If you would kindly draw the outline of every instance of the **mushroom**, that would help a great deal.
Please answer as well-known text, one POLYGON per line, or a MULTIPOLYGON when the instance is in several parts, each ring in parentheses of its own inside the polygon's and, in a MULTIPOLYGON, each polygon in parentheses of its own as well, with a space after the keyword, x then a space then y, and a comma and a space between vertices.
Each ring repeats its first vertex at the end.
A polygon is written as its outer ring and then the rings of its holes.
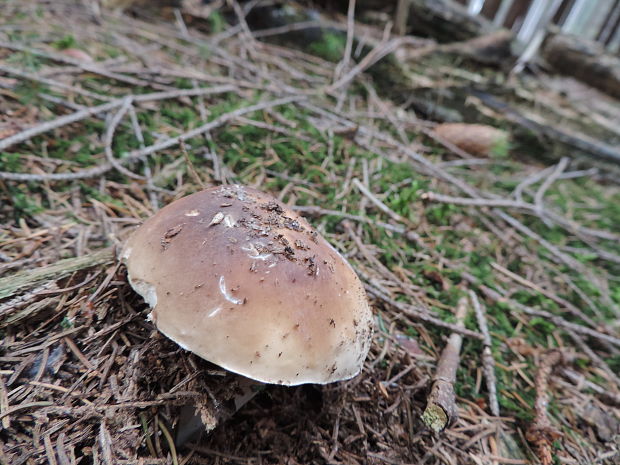
POLYGON ((180 199, 166 206, 137 229, 129 239, 122 253, 131 287, 142 296, 152 309, 149 318, 161 332, 185 349, 230 371, 258 381, 292 386, 307 383, 323 384, 351 378, 359 373, 369 349, 372 332, 372 314, 361 282, 346 260, 298 214, 268 194, 239 184, 207 189, 180 199))

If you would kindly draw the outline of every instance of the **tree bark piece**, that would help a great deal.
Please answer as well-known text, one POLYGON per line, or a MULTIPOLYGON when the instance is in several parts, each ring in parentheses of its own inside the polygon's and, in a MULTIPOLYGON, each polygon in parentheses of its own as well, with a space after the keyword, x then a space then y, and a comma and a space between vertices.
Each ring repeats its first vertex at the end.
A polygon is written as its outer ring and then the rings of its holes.
POLYGON ((543 354, 535 379, 536 396, 535 407, 535 417, 534 421, 528 429, 526 433, 526 439, 532 444, 539 459, 543 465, 549 465, 553 462, 552 449, 552 443, 562 435, 551 425, 547 413, 547 409, 550 398, 548 391, 549 378, 555 366, 563 362, 564 358, 562 352, 558 349, 553 349, 543 354))
MULTIPOLYGON (((461 334, 456 333, 452 333, 438 363, 436 375, 429 395, 427 399, 427 404, 422 416, 422 421, 430 428, 436 432, 442 431, 458 417, 458 413, 455 401, 454 383, 456 379, 456 374, 460 361, 460 352, 463 338, 461 334)), ((468 310, 467 297, 463 296, 459 301, 457 305, 456 314, 457 326, 464 327, 464 320, 468 310)))

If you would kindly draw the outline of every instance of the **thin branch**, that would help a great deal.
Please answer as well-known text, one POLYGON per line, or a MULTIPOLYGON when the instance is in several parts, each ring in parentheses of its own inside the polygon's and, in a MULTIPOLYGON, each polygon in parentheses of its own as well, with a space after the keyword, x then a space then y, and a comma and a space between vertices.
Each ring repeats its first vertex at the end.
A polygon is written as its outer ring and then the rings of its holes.
POLYGON ((349 0, 347 15, 347 35, 344 53, 342 59, 335 68, 334 77, 336 79, 340 78, 343 72, 344 72, 348 69, 351 58, 352 47, 354 35, 355 21, 355 14, 356 0, 349 0))
POLYGON ((135 179, 144 179, 144 176, 138 175, 124 167, 120 163, 114 156, 112 148, 113 141, 115 130, 129 110, 132 104, 132 97, 129 96, 124 99, 123 104, 109 122, 104 138, 104 152, 109 163, 118 171, 128 177, 135 179))
POLYGON ((504 303, 513 308, 529 315, 534 316, 541 317, 546 319, 557 326, 567 330, 571 330, 577 333, 620 347, 620 338, 574 323, 565 320, 561 317, 546 311, 532 308, 510 299, 503 296, 497 291, 483 284, 480 284, 477 278, 466 272, 461 275, 471 284, 478 287, 485 295, 494 301, 504 303))
POLYGON ((481 198, 473 198, 455 197, 433 192, 426 192, 421 195, 421 199, 432 202, 447 203, 454 205, 464 206, 487 207, 514 208, 528 210, 534 210, 535 206, 531 204, 510 199, 497 198, 493 199, 481 198))
POLYGON ((455 197, 433 192, 424 192, 421 197, 424 200, 435 202, 464 206, 504 208, 513 208, 523 210, 531 214, 538 216, 541 220, 550 219, 568 231, 576 234, 609 240, 620 240, 620 235, 605 231, 601 231, 580 226, 559 214, 547 209, 541 204, 533 204, 518 200, 499 198, 485 198, 477 197, 473 198, 455 197))
POLYGON ((35 126, 13 135, 1 140, 0 141, 0 152, 15 144, 23 142, 35 136, 81 120, 87 118, 96 114, 106 112, 119 107, 123 104, 124 99, 117 99, 110 102, 75 112, 35 126))
POLYGON ((583 339, 580 335, 576 334, 574 331, 568 330, 567 333, 586 356, 590 359, 594 366, 598 367, 602 371, 604 372, 608 379, 615 384, 620 389, 620 378, 607 364, 583 339))
POLYGON ((527 187, 536 183, 543 179, 553 170, 553 166, 549 166, 542 170, 536 172, 528 176, 521 181, 517 186, 513 192, 513 194, 518 202, 523 202, 523 192, 527 187))
POLYGON ((296 31, 319 27, 323 26, 325 24, 321 21, 315 20, 311 20, 307 21, 302 21, 269 28, 261 29, 256 30, 252 31, 252 35, 256 38, 260 38, 283 34, 296 31))
MULTIPOLYGON (((506 298, 499 292, 480 283, 478 279, 469 273, 462 271, 459 266, 441 257, 442 262, 453 269, 461 271, 461 275, 470 285, 478 287, 491 300, 505 303, 512 307, 529 315, 545 318, 559 327, 572 330, 579 334, 585 335, 606 343, 620 347, 620 338, 592 329, 588 327, 567 321, 560 316, 545 311, 532 308, 519 303, 511 299, 506 298)), ((296 210, 310 214, 331 215, 345 218, 355 221, 371 224, 403 235, 409 240, 417 244, 433 257, 440 258, 436 254, 422 239, 420 235, 413 231, 408 230, 401 225, 394 225, 381 222, 377 222, 365 217, 332 210, 326 210, 319 207, 295 207, 296 210)), ((406 306, 399 302, 395 301, 380 291, 367 286, 368 292, 373 294, 390 304, 404 311, 406 306)), ((427 320, 432 323, 444 327, 450 327, 444 322, 427 320)), ((479 333, 468 334, 462 333, 481 340, 483 336, 479 333)), ((422 319, 426 317, 423 312, 418 313, 414 311, 414 315, 422 319)))
POLYGON ((599 395, 606 401, 616 406, 620 407, 620 394, 612 390, 606 389, 597 384, 590 381, 583 375, 572 370, 564 366, 561 370, 561 374, 567 378, 573 383, 574 383, 579 390, 589 389, 599 395))
POLYGON ((419 45, 420 41, 417 39, 409 37, 401 37, 390 40, 388 40, 389 34, 389 29, 386 29, 383 40, 375 47, 354 67, 344 76, 330 86, 327 90, 329 93, 333 93, 353 80, 358 75, 383 58, 405 44, 419 45))
POLYGON ((371 219, 365 216, 356 215, 334 210, 329 210, 316 206, 305 206, 293 205, 292 209, 308 215, 322 216, 326 215, 349 219, 358 222, 380 226, 385 229, 391 230, 402 234, 406 231, 401 225, 393 225, 371 219))
MULTIPOLYGON (((104 113, 122 106, 128 96, 126 96, 95 107, 91 107, 45 122, 4 139, 0 140, 0 150, 4 150, 12 145, 23 142, 35 136, 84 119, 99 113, 104 113)), ((192 89, 186 89, 153 93, 131 96, 134 102, 143 102, 176 98, 184 96, 204 95, 208 94, 221 93, 238 90, 232 85, 221 85, 208 88, 192 89)), ((3 179, 10 179, 7 176, 3 179)))
POLYGON ((245 14, 241 8, 237 0, 228 0, 232 5, 238 20, 241 27, 241 30, 246 39, 243 41, 243 45, 247 47, 249 51, 251 56, 254 58, 256 54, 256 40, 253 35, 246 21, 245 14))
POLYGON ((398 222, 406 224, 410 222, 407 219, 396 213, 388 207, 382 202, 360 181, 356 177, 352 181, 353 183, 364 196, 368 198, 371 202, 383 212, 398 222))
POLYGON ((566 172, 561 174, 558 179, 572 179, 582 177, 595 176, 600 174, 600 169, 596 167, 583 170, 579 170, 566 172))
POLYGON ((56 80, 44 78, 28 72, 14 68, 2 65, 0 65, 0 72, 41 83, 49 86, 64 90, 87 97, 105 101, 113 100, 108 96, 88 91, 80 88, 65 84, 56 80))
MULTIPOLYGON (((142 160, 156 152, 178 145, 181 140, 186 140, 212 130, 240 116, 264 109, 282 105, 303 99, 305 96, 292 96, 261 103, 241 108, 225 114, 206 124, 175 137, 167 139, 156 144, 140 149, 132 151, 127 157, 118 161, 122 166, 131 163, 142 160)), ((0 179, 23 181, 59 180, 63 181, 90 178, 99 176, 113 169, 112 163, 105 163, 98 166, 88 169, 70 173, 34 174, 0 172, 0 179)), ((119 104, 122 104, 122 98, 119 104)))
MULTIPOLYGON (((446 322, 429 314, 425 309, 421 309, 412 305, 397 301, 391 298, 385 293, 372 284, 365 284, 365 288, 369 294, 373 295, 391 306, 396 308, 404 313, 422 321, 427 322, 436 326, 449 329, 454 333, 480 340, 484 337, 479 333, 458 325, 446 322)), ((359 270, 355 270, 361 275, 364 275, 359 270)))
MULTIPOLYGON (((146 179, 149 198, 153 211, 157 211, 159 208, 159 203, 155 189, 151 168, 149 163, 144 163, 144 175, 146 179)), ((145 146, 145 142, 142 130, 139 123, 136 112, 132 104, 129 109, 130 119, 135 136, 142 150, 145 146)))
POLYGON ((535 291, 554 301, 565 308, 566 310, 590 325, 592 327, 596 327, 597 323, 576 306, 570 302, 564 299, 521 276, 513 272, 493 261, 491 263, 491 267, 496 270, 512 279, 518 283, 535 291))
POLYGON ((33 55, 42 57, 75 66, 83 70, 89 72, 135 86, 144 87, 149 87, 169 91, 170 87, 162 85, 149 81, 129 77, 122 74, 111 72, 103 68, 96 64, 87 63, 83 61, 58 53, 44 51, 13 42, 0 41, 0 48, 6 48, 12 50, 29 53, 33 55))
POLYGON ((495 416, 499 416, 500 412, 497 396, 496 378, 494 369, 495 363, 491 350, 492 342, 487 323, 485 312, 481 305, 475 292, 469 289, 469 296, 476 314, 478 325, 483 336, 483 341, 484 347, 482 355, 483 369, 486 381, 489 399, 489 406, 491 413, 495 416))
POLYGON ((550 252, 553 258, 578 271, 586 273, 586 269, 583 264, 574 259, 570 256, 564 253, 557 247, 548 241, 512 216, 499 209, 493 209, 494 214, 502 219, 521 233, 535 240, 550 252))
POLYGON ((560 161, 556 166, 550 176, 545 179, 536 193, 534 198, 535 202, 535 208, 537 213, 541 216, 544 209, 543 201, 545 193, 551 186, 561 175, 567 167, 570 160, 568 157, 562 157, 560 161))

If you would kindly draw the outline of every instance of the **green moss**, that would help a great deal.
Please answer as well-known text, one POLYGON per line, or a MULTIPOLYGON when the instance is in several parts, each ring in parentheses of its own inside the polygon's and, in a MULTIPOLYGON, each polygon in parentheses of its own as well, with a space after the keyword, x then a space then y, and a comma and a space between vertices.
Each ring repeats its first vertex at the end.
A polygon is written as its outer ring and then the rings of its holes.
POLYGON ((7 189, 10 203, 12 207, 12 213, 13 219, 16 223, 21 218, 29 218, 46 210, 40 203, 37 196, 33 195, 36 191, 36 189, 30 186, 24 185, 12 186, 7 184, 7 189))
POLYGON ((121 208, 125 208, 123 202, 107 194, 103 193, 98 189, 90 186, 83 182, 80 185, 80 189, 84 196, 87 200, 94 199, 100 202, 107 204, 114 205, 121 208))
POLYGON ((21 170, 21 153, 16 153, 0 152, 0 171, 17 172, 21 170))
POLYGON ((535 329, 541 332, 541 333, 550 335, 556 330, 556 326, 553 323, 546 319, 538 317, 533 317, 535 318, 531 318, 529 324, 530 328, 535 329))
POLYGON ((606 362, 613 373, 620 373, 620 355, 616 355, 605 359, 605 363, 606 362))
POLYGON ((507 158, 510 152, 511 148, 511 144, 508 137, 501 137, 496 140, 491 149, 490 153, 492 158, 499 159, 503 159, 507 158))
POLYGON ((24 69, 28 71, 38 71, 41 67, 43 63, 43 59, 36 55, 26 51, 24 52, 15 52, 8 56, 5 60, 7 64, 14 65, 24 69))
POLYGON ((208 18, 210 25, 210 29, 212 33, 217 34, 222 32, 225 28, 227 24, 221 12, 217 10, 212 11, 208 18))
POLYGON ((52 46, 60 50, 68 49, 77 47, 77 42, 75 38, 72 34, 68 34, 57 40, 52 42, 52 46))
POLYGON ((329 61, 337 62, 342 59, 344 53, 346 38, 343 34, 338 34, 331 32, 327 32, 322 35, 321 40, 310 43, 308 47, 310 52, 329 61))
POLYGON ((436 205, 431 205, 425 209, 425 215, 428 221, 433 224, 440 226, 446 226, 452 223, 452 218, 456 211, 457 211, 457 207, 451 204, 440 204, 436 205))

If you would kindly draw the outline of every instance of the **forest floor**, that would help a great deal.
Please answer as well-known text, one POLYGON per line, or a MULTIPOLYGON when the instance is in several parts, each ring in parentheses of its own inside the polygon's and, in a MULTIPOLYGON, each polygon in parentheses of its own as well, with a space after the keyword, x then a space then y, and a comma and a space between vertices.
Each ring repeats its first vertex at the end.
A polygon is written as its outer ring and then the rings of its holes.
MULTIPOLYGON (((548 141, 534 135, 538 152, 518 140, 477 156, 463 152, 435 135, 436 122, 402 103, 393 101, 365 71, 375 64, 352 42, 327 33, 303 50, 267 40, 280 31, 251 32, 245 22, 214 9, 192 18, 167 11, 160 16, 116 14, 84 6, 86 2, 3 1, 0 23, 0 462, 4 464, 190 464, 194 463, 285 464, 529 464, 619 464, 620 452, 620 188, 604 169, 570 153, 540 152, 548 141), (176 447, 173 438, 184 404, 208 409, 232 399, 239 379, 180 348, 159 334, 145 316, 149 310, 127 283, 124 267, 114 256, 136 225, 173 200, 212 185, 238 183, 263 189, 298 210, 350 261, 365 285, 375 316, 375 337, 362 374, 349 381, 322 386, 267 386, 230 418, 212 418, 218 425, 210 434, 176 447), (455 386, 459 418, 440 434, 430 431, 420 420, 439 359, 452 331, 464 336, 455 386), (454 324, 458 301, 469 307, 463 329, 454 324), (488 346, 495 363, 484 365, 483 354, 488 346)), ((414 88, 490 82, 519 87, 521 95, 535 95, 527 80, 503 81, 498 70, 471 66, 450 56, 426 56, 407 65, 411 88, 389 90, 407 96, 414 88)), ((379 41, 370 53, 427 46, 427 40, 379 41)), ((592 102, 563 102, 564 114, 593 116, 592 102)), ((494 110, 485 110, 509 133, 512 127, 494 110)), ((559 101, 567 96, 548 86, 544 95, 559 101)), ((346 17, 333 20, 352 33, 346 17)), ((467 105, 483 106, 474 96, 467 105)))

